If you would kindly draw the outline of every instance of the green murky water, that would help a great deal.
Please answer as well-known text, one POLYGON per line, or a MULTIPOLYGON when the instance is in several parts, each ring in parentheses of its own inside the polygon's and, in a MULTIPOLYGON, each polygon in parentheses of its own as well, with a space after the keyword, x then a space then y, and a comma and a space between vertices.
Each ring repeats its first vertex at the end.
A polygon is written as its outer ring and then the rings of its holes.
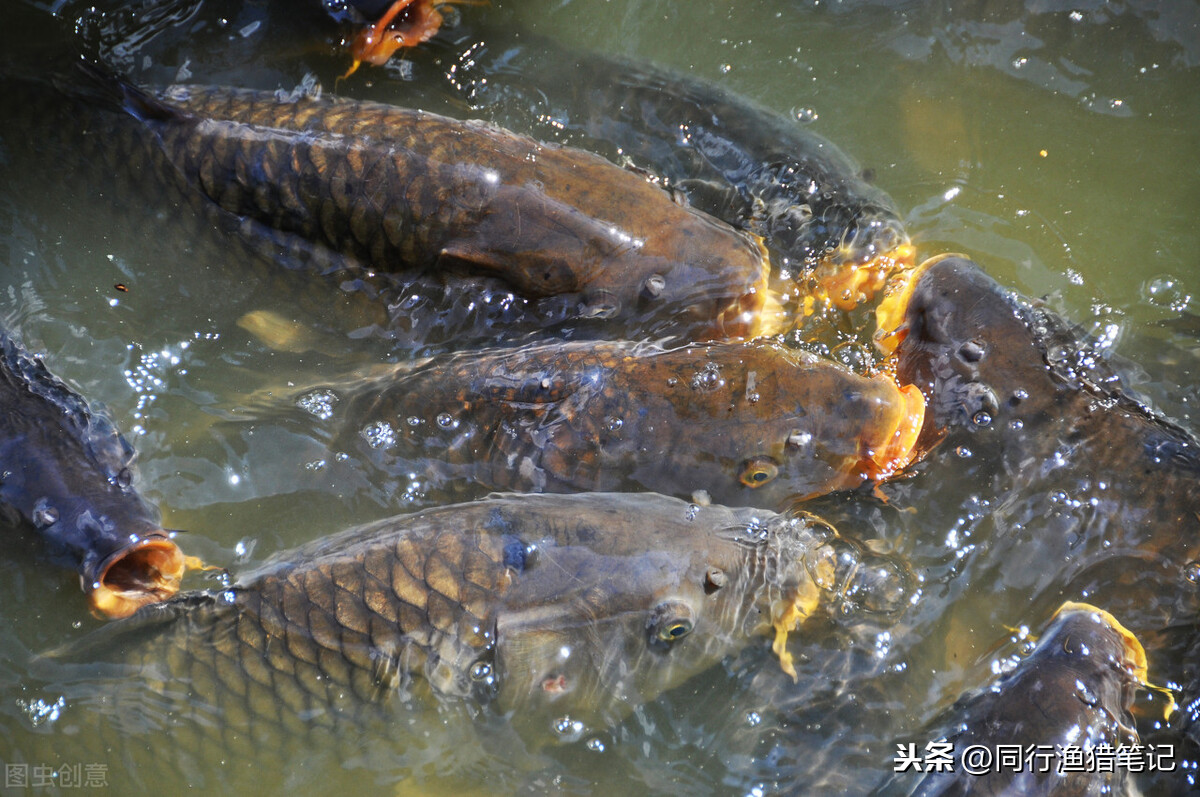
MULTIPOLYGON (((640 2, 636 0, 530 0, 455 10, 470 25, 514 24, 577 46, 653 60, 702 77, 807 123, 861 162, 898 204, 922 256, 953 250, 971 255, 1000 281, 1030 296, 1044 296, 1134 372, 1133 386, 1178 420, 1193 427, 1200 364, 1200 225, 1200 6, 1193 2, 788 2, 640 2)), ((245 313, 269 308, 310 326, 337 310, 296 304, 304 276, 269 277, 188 237, 193 229, 147 195, 145 213, 118 212, 92 191, 47 190, 38 171, 61 178, 64 164, 18 164, 36 178, 0 186, 0 315, 59 375, 108 408, 140 450, 141 488, 163 508, 166 527, 184 529, 187 550, 236 569, 283 548, 420 503, 410 485, 376 484, 336 468, 303 429, 253 422, 262 402, 394 355, 386 341, 335 339, 323 353, 272 352, 237 325, 245 313)), ((634 714, 622 725, 549 747, 532 765, 485 753, 477 766, 514 791, 749 794, 791 789, 862 793, 892 767, 892 737, 920 725, 1016 650, 1003 625, 1040 624, 1063 595, 1012 595, 1002 568, 959 565, 950 532, 986 531, 989 502, 973 482, 935 463, 904 490, 916 512, 866 510, 832 499, 816 507, 846 529, 906 556, 926 580, 912 612, 893 629, 848 630, 797 648, 801 680, 794 686, 772 664, 765 643, 634 714), (986 598, 954 604, 963 591, 986 598)), ((130 4, 138 12, 106 16, 84 4, 59 3, 58 12, 114 51, 118 64, 145 82, 193 81, 291 89, 312 72, 328 89, 347 61, 333 46, 345 33, 317 3, 197 2, 130 4)), ((73 578, 22 549, 0 562, 0 746, 49 721, 58 695, 26 689, 25 655, 75 637, 98 623, 87 615, 73 578)), ((345 84, 347 94, 407 96, 403 66, 345 84)), ((346 772, 346 784, 364 790, 361 773, 346 772)), ((29 40, 52 34, 33 23, 29 40)), ((447 737, 445 759, 461 740, 447 737)), ((415 69, 413 82, 435 80, 415 69)))

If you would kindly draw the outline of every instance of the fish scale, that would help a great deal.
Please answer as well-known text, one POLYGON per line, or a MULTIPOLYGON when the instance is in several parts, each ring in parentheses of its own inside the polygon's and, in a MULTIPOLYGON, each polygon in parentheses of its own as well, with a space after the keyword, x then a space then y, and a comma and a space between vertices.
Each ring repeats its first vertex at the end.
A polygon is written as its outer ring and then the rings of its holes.
POLYGON ((430 269, 446 260, 501 277, 532 298, 579 293, 588 303, 609 296, 625 312, 638 306, 643 283, 652 276, 665 277, 669 290, 659 299, 691 314, 697 299, 717 317, 764 285, 767 267, 761 244, 715 220, 674 203, 666 193, 639 177, 590 154, 536 142, 482 122, 460 122, 420 111, 326 97, 281 101, 273 94, 248 90, 185 86, 168 89, 153 99, 136 95, 131 104, 150 104, 162 119, 147 114, 147 124, 159 138, 169 162, 225 211, 325 245, 361 264, 389 270, 430 269), (718 291, 715 305, 696 292, 686 273, 718 291))
POLYGON ((40 190, 60 172, 70 175, 69 197, 84 192, 103 197, 131 228, 187 241, 186 262, 176 265, 163 257, 162 268, 187 268, 193 262, 243 270, 274 296, 285 296, 318 324, 340 334, 377 334, 419 347, 495 339, 497 327, 514 337, 568 324, 577 336, 673 335, 688 339, 759 334, 772 319, 763 316, 771 270, 761 241, 697 211, 679 206, 663 189, 596 156, 535 141, 479 122, 463 122, 384 105, 327 98, 278 99, 274 93, 188 86, 156 94, 135 88, 99 67, 60 66, 49 80, 8 64, 6 103, 22 112, 2 115, 0 137, 20 155, 13 163, 61 163, 64 169, 27 175, 40 190), (280 269, 337 277, 338 293, 329 282, 303 283, 280 269))

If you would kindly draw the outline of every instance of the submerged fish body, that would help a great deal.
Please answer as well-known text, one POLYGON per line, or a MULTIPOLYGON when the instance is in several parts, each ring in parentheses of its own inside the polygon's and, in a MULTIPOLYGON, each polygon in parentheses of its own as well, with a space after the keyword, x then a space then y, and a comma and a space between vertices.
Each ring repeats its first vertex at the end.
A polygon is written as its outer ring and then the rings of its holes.
POLYGON ((100 75, 95 79, 144 125, 144 133, 189 188, 235 219, 244 234, 318 251, 352 269, 494 277, 529 299, 571 299, 575 318, 630 319, 679 317, 679 325, 702 324, 709 335, 754 335, 766 294, 769 266, 762 243, 708 216, 674 202, 666 191, 592 154, 534 140, 482 122, 453 120, 426 112, 326 96, 280 99, 274 92, 178 85, 152 95, 100 75))
POLYGON ((927 774, 912 790, 900 787, 905 776, 897 776, 879 793, 923 796, 1015 794, 1090 797, 1123 793, 1128 767, 1085 765, 1105 745, 1115 757, 1120 746, 1143 752, 1130 712, 1136 691, 1146 684, 1146 655, 1139 641, 1107 612, 1083 603, 1064 603, 1037 641, 1034 651, 994 684, 962 699, 923 741, 943 738, 953 747, 950 769, 927 774), (1051 753, 1049 764, 1026 758, 1027 766, 1000 766, 994 757, 1012 749, 1051 753), (970 759, 971 751, 985 750, 990 760, 970 759))
POLYGON ((701 490, 717 503, 772 507, 890 477, 909 464, 923 419, 923 400, 916 388, 901 389, 886 375, 867 379, 820 357, 765 341, 695 345, 677 349, 623 342, 543 344, 438 358, 421 367, 329 389, 343 398, 334 408, 332 449, 353 452, 391 475, 423 470, 432 485, 535 491, 625 490, 658 492, 687 498, 701 490))
POLYGON ((609 724, 773 628, 777 638, 817 608, 820 593, 811 573, 830 539, 828 527, 766 513, 697 506, 654 495, 500 496, 380 521, 276 557, 223 591, 182 596, 104 628, 41 661, 48 678, 113 677, 120 693, 68 708, 46 741, 57 754, 90 744, 120 751, 134 777, 168 764, 181 772, 204 773, 204 760, 222 760, 212 773, 246 771, 324 744, 363 752, 373 737, 402 761, 407 745, 424 746, 427 722, 447 722, 419 712, 439 706, 508 717, 535 737, 554 739, 553 720, 566 716, 590 731, 609 724), (151 753, 143 742, 147 731, 159 740, 151 753))
MULTIPOLYGON (((795 120, 761 107, 714 84, 654 66, 571 49, 523 31, 518 34, 490 30, 458 36, 465 46, 437 57, 454 65, 436 70, 444 76, 444 90, 465 101, 471 109, 506 126, 559 137, 617 158, 627 158, 686 195, 691 205, 764 237, 774 259, 799 278, 818 277, 835 304, 850 309, 879 290, 909 240, 893 202, 882 191, 863 180, 857 165, 837 147, 795 120)), ((418 52, 416 59, 432 57, 418 52)))
POLYGON ((81 584, 94 611, 114 618, 129 615, 142 605, 167 598, 178 590, 185 558, 160 524, 158 511, 133 488, 135 451, 104 414, 94 411, 83 398, 50 373, 41 360, 29 355, 10 333, 0 329, 0 504, 17 517, 19 526, 32 527, 51 555, 80 573, 81 584))

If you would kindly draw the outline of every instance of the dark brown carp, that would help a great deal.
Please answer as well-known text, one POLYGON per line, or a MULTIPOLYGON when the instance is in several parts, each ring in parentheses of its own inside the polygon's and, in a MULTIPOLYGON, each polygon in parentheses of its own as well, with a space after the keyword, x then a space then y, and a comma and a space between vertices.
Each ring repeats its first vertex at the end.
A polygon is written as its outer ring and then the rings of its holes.
POLYGON ((561 492, 589 490, 652 491, 686 498, 701 490, 718 503, 772 507, 889 478, 909 465, 924 416, 923 398, 917 388, 899 389, 889 376, 864 377, 814 355, 765 341, 698 345, 671 350, 648 344, 612 342, 542 344, 437 358, 418 368, 407 367, 353 386, 330 386, 326 392, 342 399, 332 406, 332 450, 353 453, 391 475, 420 471, 434 487, 473 484, 489 489, 561 492))
MULTIPOLYGON (((649 64, 568 47, 525 30, 474 29, 462 24, 449 42, 431 43, 408 55, 437 78, 436 88, 504 127, 596 151, 617 162, 630 161, 685 195, 692 206, 763 237, 775 263, 805 285, 802 293, 848 310, 881 290, 891 270, 911 264, 913 253, 895 205, 884 192, 865 181, 857 164, 832 143, 799 123, 710 83, 649 64)), ((412 92, 413 84, 396 85, 401 92, 412 92)))
POLYGON ((702 507, 655 495, 588 494, 573 496, 511 496, 437 508, 376 522, 276 557, 223 591, 183 595, 104 628, 39 662, 49 684, 97 680, 99 695, 67 705, 47 736, 34 733, 5 752, 6 761, 35 760, 42 747, 68 759, 107 762, 110 784, 173 770, 195 788, 285 769, 310 784, 322 774, 312 761, 336 751, 333 767, 362 761, 372 743, 390 750, 389 767, 420 777, 431 725, 442 740, 452 733, 454 715, 464 708, 470 725, 498 718, 521 726, 534 742, 563 735, 552 727, 563 717, 575 733, 596 731, 767 633, 786 667, 786 634, 818 609, 824 588, 836 588, 828 550, 835 533, 822 523, 749 510, 702 507))
POLYGON ((1147 755, 1166 754, 1160 766, 1174 768, 1173 753, 1142 747, 1130 712, 1137 690, 1147 685, 1147 657, 1140 642, 1109 613, 1087 604, 1068 602, 1061 607, 1039 639, 1033 652, 994 684, 976 694, 965 696, 916 747, 918 762, 926 755, 925 743, 941 738, 948 744, 946 760, 951 764, 943 771, 928 772, 911 790, 901 785, 914 771, 895 776, 879 793, 922 795, 1044 795, 1090 797, 1122 793, 1130 765, 1118 766, 1118 754, 1139 756, 1138 772, 1147 767, 1147 755))
MULTIPOLYGON (((897 379, 919 386, 927 396, 926 425, 917 448, 938 447, 923 460, 931 471, 939 460, 955 458, 957 470, 970 470, 988 507, 987 534, 971 538, 973 571, 960 576, 991 584, 993 570, 1006 589, 966 593, 957 610, 970 612, 970 605, 1029 607, 1075 598, 1106 605, 1146 646, 1152 659, 1161 653, 1156 679, 1183 687, 1183 704, 1192 705, 1200 684, 1186 655, 1175 655, 1197 636, 1195 620, 1200 610, 1200 443, 1193 434, 1134 398, 1116 373, 1053 311, 1003 288, 967 259, 951 256, 929 260, 879 306, 880 340, 894 351, 897 379)), ((1187 710, 1176 715, 1170 728, 1181 731, 1194 717, 1187 710)), ((1168 788, 1178 788, 1188 774, 1181 771, 1168 788)), ((918 489, 923 476, 919 472, 911 483, 918 489)))
MULTIPOLYGON (((995 484, 1004 491, 1045 488, 1064 491, 1080 511, 1063 513, 1064 535, 1096 541, 1122 542, 1157 559, 1176 585, 1184 584, 1182 568, 1200 554, 1200 498, 1195 489, 1200 473, 1200 444, 1191 432, 1167 420, 1128 394, 1118 376, 1050 309, 1005 290, 970 261, 954 255, 929 260, 880 305, 878 316, 882 346, 893 348, 898 383, 917 386, 927 395, 926 423, 917 448, 926 449, 948 435, 996 462, 995 484)), ((1048 507, 1030 508, 1041 514, 1048 507)))
POLYGON ((51 556, 79 572, 82 587, 94 612, 111 617, 126 617, 145 604, 166 599, 178 591, 186 559, 160 523, 158 511, 133 488, 135 452, 110 420, 49 372, 41 360, 28 354, 7 331, 0 330, 0 507, 17 517, 17 527, 34 528, 51 556))
POLYGON ((243 234, 310 258, 328 260, 353 272, 407 272, 494 278, 529 300, 570 300, 574 319, 657 319, 704 336, 750 336, 758 333, 770 269, 761 242, 693 209, 679 205, 661 188, 592 154, 534 140, 479 121, 458 121, 416 110, 322 95, 283 99, 271 92, 180 85, 151 94, 87 67, 93 90, 135 117, 155 158, 165 161, 187 188, 210 203, 243 234))

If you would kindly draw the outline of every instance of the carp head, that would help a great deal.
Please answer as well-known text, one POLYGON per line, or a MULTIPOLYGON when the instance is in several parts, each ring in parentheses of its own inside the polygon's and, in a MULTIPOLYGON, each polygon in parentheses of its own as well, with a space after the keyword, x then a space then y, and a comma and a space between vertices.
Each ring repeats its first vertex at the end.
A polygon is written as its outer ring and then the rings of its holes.
POLYGON ((920 446, 924 448, 954 427, 975 431, 991 428, 1020 429, 1045 418, 1062 388, 1048 367, 1046 339, 1057 331, 1039 326, 1038 318, 1049 324, 1051 316, 1020 300, 1015 294, 999 285, 973 262, 960 255, 945 255, 928 260, 892 288, 878 309, 876 343, 887 354, 892 354, 897 381, 918 386, 926 396, 930 407, 920 446))
POLYGON ((495 657, 500 707, 518 719, 550 726, 560 738, 572 738, 590 728, 616 722, 635 707, 698 674, 761 635, 773 632, 782 667, 794 675, 784 644, 787 634, 817 609, 821 590, 811 571, 826 528, 768 513, 693 506, 678 501, 678 522, 666 523, 620 510, 623 496, 613 496, 611 521, 592 536, 570 533, 531 543, 525 569, 498 609, 495 622, 495 657))

